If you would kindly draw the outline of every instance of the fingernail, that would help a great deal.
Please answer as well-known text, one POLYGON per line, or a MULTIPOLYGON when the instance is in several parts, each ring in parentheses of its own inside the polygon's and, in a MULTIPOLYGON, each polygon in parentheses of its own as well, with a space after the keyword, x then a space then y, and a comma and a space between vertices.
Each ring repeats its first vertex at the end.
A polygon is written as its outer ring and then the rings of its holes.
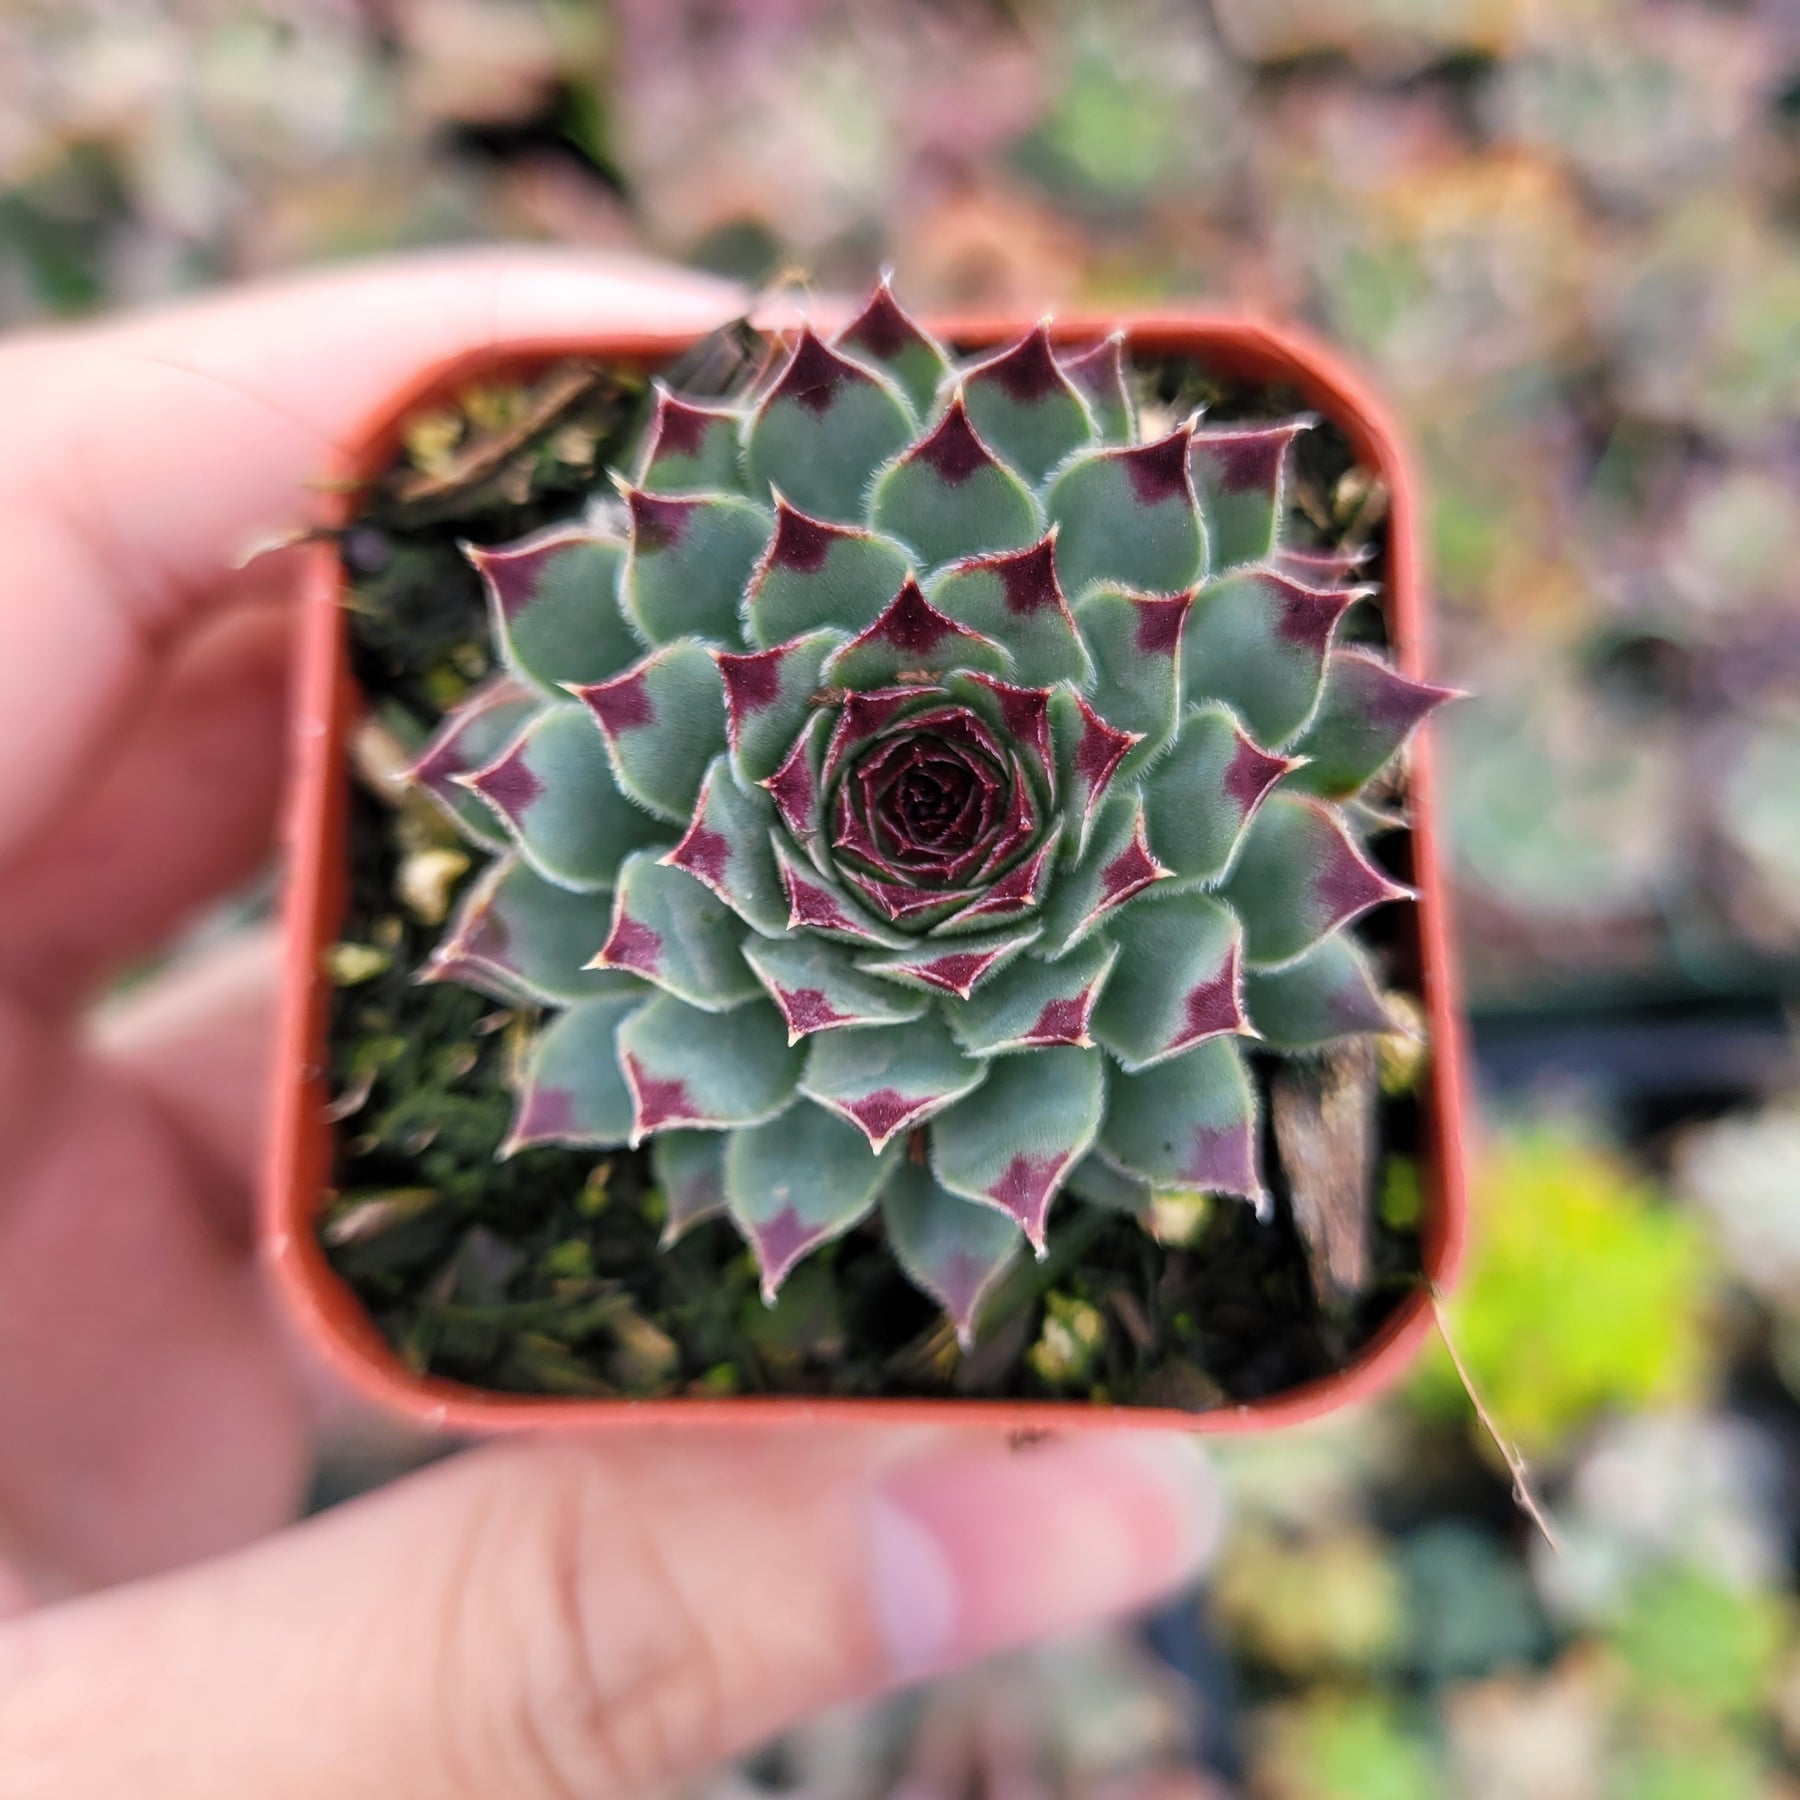
POLYGON ((1089 1434, 1015 1449, 998 1446, 938 1452, 885 1474, 870 1499, 873 1618, 896 1679, 913 1680, 1006 1647, 1094 1621, 1152 1600, 1193 1575, 1209 1555, 1219 1527, 1218 1497, 1208 1464, 1192 1438, 1177 1434, 1089 1434))

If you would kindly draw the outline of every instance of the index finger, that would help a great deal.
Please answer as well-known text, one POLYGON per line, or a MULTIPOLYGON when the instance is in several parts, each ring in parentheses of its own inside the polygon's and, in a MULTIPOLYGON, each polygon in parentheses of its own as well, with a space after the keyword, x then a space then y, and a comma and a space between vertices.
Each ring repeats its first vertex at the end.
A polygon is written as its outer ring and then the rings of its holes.
POLYGON ((33 333, 0 347, 0 384, 11 423, 0 443, 0 543, 7 545, 10 703, 0 714, 0 807, 0 856, 54 814, 150 673, 159 650, 211 603, 223 573, 257 533, 305 521, 314 500, 307 487, 382 397, 431 364, 496 343, 619 327, 708 330, 742 308, 742 293, 726 284, 636 261, 542 250, 485 250, 389 262, 297 279, 107 324, 33 333))

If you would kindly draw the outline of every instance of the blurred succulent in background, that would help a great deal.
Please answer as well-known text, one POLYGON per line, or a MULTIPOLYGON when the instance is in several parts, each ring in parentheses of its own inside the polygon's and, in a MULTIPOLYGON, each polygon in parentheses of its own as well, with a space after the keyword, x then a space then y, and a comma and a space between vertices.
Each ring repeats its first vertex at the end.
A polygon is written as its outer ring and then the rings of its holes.
POLYGON ((1676 1167, 1682 1187, 1709 1215, 1725 1256, 1744 1285, 1780 1312, 1800 1315, 1800 1205, 1795 1198, 1800 1181, 1800 1105, 1791 1102, 1762 1112, 1728 1117, 1690 1131, 1681 1142, 1676 1167))
POLYGON ((971 1340, 980 1301, 1024 1241, 1042 1253, 1052 1204, 1063 1189, 1146 1216, 1158 1190, 1191 1189, 1261 1199, 1258 1102, 1239 1044, 1296 1054, 1390 1026, 1369 960, 1343 928, 1405 891, 1369 861, 1341 810, 1446 695, 1335 639, 1358 589, 1344 560, 1290 544, 1284 502, 1289 451, 1309 420, 1139 430, 1122 338, 1059 352, 1042 325, 999 352, 957 365, 881 288, 832 346, 807 329, 740 408, 660 392, 620 513, 471 555, 486 582, 502 671, 450 717, 418 763, 417 778, 496 859, 464 901, 429 973, 558 1009, 525 1068, 510 1146, 651 1144, 673 1234, 723 1208, 752 1245, 769 1298, 798 1260, 879 1208, 896 1258, 971 1340))
POLYGON ((1740 1416, 1678 1411, 1607 1421, 1583 1450, 1557 1500, 1558 1549, 1534 1540, 1530 1552, 1531 1574, 1547 1608, 1563 1623, 1590 1627, 1614 1622, 1627 1610, 1634 1590, 1647 1578, 1673 1567, 1686 1567, 1728 1587, 1741 1589, 1778 1582, 1793 1534, 1784 1519, 1781 1448, 1757 1423, 1740 1416))
MULTIPOLYGON (((1482 1398, 1526 1454, 1557 1455, 1579 1428, 1607 1409, 1660 1406, 1698 1398, 1708 1384, 1714 1354, 1706 1330, 1717 1274, 1707 1238, 1693 1216, 1668 1206, 1650 1184, 1569 1126, 1541 1123, 1497 1138, 1477 1176, 1474 1250, 1468 1275, 1448 1309, 1451 1330, 1482 1398)), ((1406 1391, 1426 1418, 1442 1418, 1467 1407, 1461 1382, 1442 1350, 1431 1351, 1406 1391)))

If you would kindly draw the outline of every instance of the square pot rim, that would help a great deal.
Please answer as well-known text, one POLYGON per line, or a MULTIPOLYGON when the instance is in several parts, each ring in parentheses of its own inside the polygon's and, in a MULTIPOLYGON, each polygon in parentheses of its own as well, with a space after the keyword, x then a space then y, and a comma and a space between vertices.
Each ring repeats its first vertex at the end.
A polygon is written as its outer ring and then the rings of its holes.
MULTIPOLYGON (((1302 1423, 1383 1391, 1407 1368, 1433 1327, 1436 1297, 1452 1285, 1466 1250, 1467 1202, 1464 1154, 1464 1045, 1444 882, 1438 860, 1430 731, 1414 739, 1409 762, 1416 960, 1431 1049, 1421 1083, 1425 1170, 1420 1282, 1345 1366, 1272 1396, 1203 1410, 1046 1400, 782 1395, 593 1399, 510 1393, 407 1370, 355 1293, 330 1265, 314 1226, 327 1181, 332 1135, 324 1083, 330 988, 319 961, 340 920, 346 863, 347 745, 359 699, 348 667, 344 572, 334 536, 307 546, 300 583, 295 709, 284 833, 287 873, 272 1115, 259 1212, 259 1248, 275 1289, 309 1349, 365 1399, 423 1425, 455 1431, 582 1430, 616 1426, 951 1425, 1030 1432, 1097 1426, 1246 1434, 1302 1423)), ((1117 312, 1058 315, 1048 325, 1055 343, 1089 343, 1120 330, 1136 352, 1190 356, 1238 377, 1288 385, 1341 430, 1390 492, 1383 599, 1393 655, 1404 674, 1423 680, 1429 653, 1417 476, 1398 430, 1366 382, 1333 351, 1308 334, 1249 315, 1206 310, 1121 308, 1117 312)), ((326 477, 332 528, 348 525, 361 494, 390 459, 406 416, 502 369, 512 376, 573 357, 656 370, 706 335, 657 329, 647 316, 645 328, 501 340, 438 361, 395 388, 334 458, 326 477)), ((985 314, 934 316, 927 324, 943 341, 989 349, 1028 330, 1037 319, 985 314)))

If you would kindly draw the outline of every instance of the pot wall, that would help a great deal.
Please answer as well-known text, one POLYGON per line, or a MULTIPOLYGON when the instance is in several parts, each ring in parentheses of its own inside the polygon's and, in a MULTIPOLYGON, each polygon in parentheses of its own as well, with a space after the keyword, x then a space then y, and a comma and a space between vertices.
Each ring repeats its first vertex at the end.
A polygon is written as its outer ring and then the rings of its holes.
MULTIPOLYGON (((273 1123, 261 1216, 262 1245, 277 1287, 310 1346, 355 1389, 386 1409, 448 1430, 587 1429, 619 1424, 748 1425, 820 1421, 899 1425, 925 1422, 1026 1430, 1134 1426, 1210 1433, 1260 1431, 1302 1422, 1382 1390, 1406 1368, 1433 1326, 1433 1293, 1451 1285, 1463 1255, 1467 1213, 1463 1153, 1463 1040, 1435 836, 1434 774, 1427 733, 1414 743, 1410 766, 1416 906, 1410 909, 1411 969, 1427 1014, 1433 1052, 1422 1083, 1422 1259, 1428 1286, 1406 1298, 1348 1368, 1269 1399, 1202 1412, 1033 1401, 872 1400, 763 1396, 714 1399, 578 1400, 485 1391, 406 1370, 325 1256, 314 1223, 329 1181, 332 1147, 324 1077, 330 994, 320 955, 336 939, 346 888, 347 741, 359 702, 348 671, 343 573, 334 543, 321 542, 310 550, 300 607, 298 689, 286 837, 289 865, 273 1123)), ((1381 476, 1391 493, 1384 603, 1394 657, 1406 675, 1425 677, 1427 652, 1418 488, 1396 432, 1362 382, 1319 344, 1251 320, 1175 313, 1058 319, 1051 331, 1058 342, 1089 342, 1122 325, 1140 353, 1190 356, 1235 377, 1289 385, 1347 434, 1361 462, 1381 476)), ((404 417, 476 380, 515 377, 570 355, 657 368, 682 353, 694 340, 649 332, 496 346, 426 371, 375 415, 329 479, 347 520, 357 490, 391 459, 404 417)), ((929 322, 940 338, 974 349, 1018 337, 1032 321, 953 317, 929 322)))

